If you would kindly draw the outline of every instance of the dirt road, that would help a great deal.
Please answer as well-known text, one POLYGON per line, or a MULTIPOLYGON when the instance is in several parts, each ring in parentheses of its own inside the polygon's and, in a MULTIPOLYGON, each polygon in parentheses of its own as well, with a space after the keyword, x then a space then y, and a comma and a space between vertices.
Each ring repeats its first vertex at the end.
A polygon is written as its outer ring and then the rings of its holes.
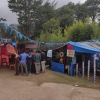
MULTIPOLYGON (((8 77, 8 73, 4 75, 6 77, 3 77, 3 73, 1 73, 0 80, 0 100, 100 100, 100 91, 96 90, 83 88, 77 87, 72 86, 64 84, 50 83, 44 83, 39 86, 36 82, 27 81, 23 80, 15 80, 10 78, 6 78, 8 77)), ((12 72, 11 76, 16 78, 18 76, 14 76, 12 72)), ((23 78, 26 77, 25 75, 23 78)))
POLYGON ((7 79, 5 80, 0 79, 0 100, 100 100, 100 91, 91 89, 87 89, 83 88, 75 87, 69 85, 53 83, 44 83, 40 86, 36 86, 36 84, 32 82, 24 81, 18 81, 18 80, 16 81, 7 79))

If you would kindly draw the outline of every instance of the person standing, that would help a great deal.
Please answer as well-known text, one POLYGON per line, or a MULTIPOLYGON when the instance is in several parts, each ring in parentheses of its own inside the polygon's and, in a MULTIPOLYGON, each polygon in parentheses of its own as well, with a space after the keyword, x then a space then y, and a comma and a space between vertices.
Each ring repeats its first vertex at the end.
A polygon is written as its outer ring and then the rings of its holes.
POLYGON ((32 54, 32 57, 30 59, 28 56, 27 60, 27 64, 28 66, 27 67, 29 75, 31 74, 31 69, 33 56, 32 51, 32 49, 30 49, 28 55, 31 56, 32 54))
POLYGON ((35 64, 36 74, 39 74, 40 72, 40 66, 41 56, 38 50, 36 50, 36 54, 34 56, 34 60, 35 64))
POLYGON ((71 57, 69 57, 67 58, 68 70, 68 75, 72 74, 71 73, 71 57))
POLYGON ((28 76, 27 66, 26 63, 26 59, 27 57, 31 58, 31 54, 30 57, 25 51, 24 49, 23 52, 23 53, 18 55, 18 57, 21 57, 20 65, 21 67, 22 76, 24 76, 23 69, 24 66, 26 72, 26 76, 28 76))
POLYGON ((42 70, 43 74, 45 71, 45 67, 46 59, 46 55, 42 49, 41 52, 41 62, 42 70))
POLYGON ((36 54, 33 49, 33 55, 36 54))

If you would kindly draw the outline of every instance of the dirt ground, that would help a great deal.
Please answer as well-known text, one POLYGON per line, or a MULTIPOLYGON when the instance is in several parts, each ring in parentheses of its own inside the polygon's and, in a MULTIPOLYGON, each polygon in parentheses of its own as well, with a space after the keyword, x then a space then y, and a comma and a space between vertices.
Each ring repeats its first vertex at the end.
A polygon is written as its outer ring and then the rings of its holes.
MULTIPOLYGON (((13 70, 11 71, 8 69, 3 68, 2 70, 0 67, 0 100, 100 100, 100 91, 98 90, 84 88, 76 87, 69 85, 64 84, 52 83, 47 82, 40 85, 37 83, 36 78, 39 81, 42 79, 38 77, 40 76, 38 75, 31 74, 30 76, 20 76, 22 75, 17 76, 13 75, 15 74, 15 71, 13 70)), ((44 77, 44 78, 43 81, 46 78, 48 78, 47 76, 45 77, 43 76, 46 74, 42 74, 40 75, 44 77)), ((50 78, 54 77, 51 74, 50 78)))

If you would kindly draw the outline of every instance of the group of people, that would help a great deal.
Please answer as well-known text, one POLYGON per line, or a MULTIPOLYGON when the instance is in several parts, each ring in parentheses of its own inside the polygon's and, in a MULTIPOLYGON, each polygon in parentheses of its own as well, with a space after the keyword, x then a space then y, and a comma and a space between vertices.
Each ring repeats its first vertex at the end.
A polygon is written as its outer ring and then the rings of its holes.
POLYGON ((33 62, 35 64, 36 74, 37 76, 40 72, 42 73, 46 72, 45 71, 46 56, 46 55, 43 50, 39 51, 40 50, 36 50, 36 52, 33 52, 32 48, 31 50, 30 48, 28 55, 25 51, 24 49, 23 52, 23 53, 18 55, 18 56, 21 60, 20 59, 20 64, 22 75, 23 77, 24 75, 23 69, 24 67, 26 72, 26 76, 27 76, 31 74, 31 68, 33 62), (42 66, 42 70, 41 72, 41 68, 42 66))

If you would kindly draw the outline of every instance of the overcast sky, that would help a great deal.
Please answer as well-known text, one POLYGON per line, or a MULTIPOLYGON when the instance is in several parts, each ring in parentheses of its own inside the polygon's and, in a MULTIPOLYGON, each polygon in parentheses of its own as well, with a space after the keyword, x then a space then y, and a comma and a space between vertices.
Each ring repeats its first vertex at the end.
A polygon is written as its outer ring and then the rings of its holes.
MULTIPOLYGON (((12 13, 8 7, 8 3, 7 0, 0 0, 0 19, 2 17, 8 20, 5 22, 8 24, 18 24, 17 17, 16 13, 12 13)), ((58 1, 58 3, 56 8, 58 8, 62 6, 67 4, 67 3, 71 1, 71 2, 76 3, 81 2, 79 3, 83 3, 87 0, 56 0, 54 1, 58 1)), ((54 0, 49 0, 51 2, 54 0)))

